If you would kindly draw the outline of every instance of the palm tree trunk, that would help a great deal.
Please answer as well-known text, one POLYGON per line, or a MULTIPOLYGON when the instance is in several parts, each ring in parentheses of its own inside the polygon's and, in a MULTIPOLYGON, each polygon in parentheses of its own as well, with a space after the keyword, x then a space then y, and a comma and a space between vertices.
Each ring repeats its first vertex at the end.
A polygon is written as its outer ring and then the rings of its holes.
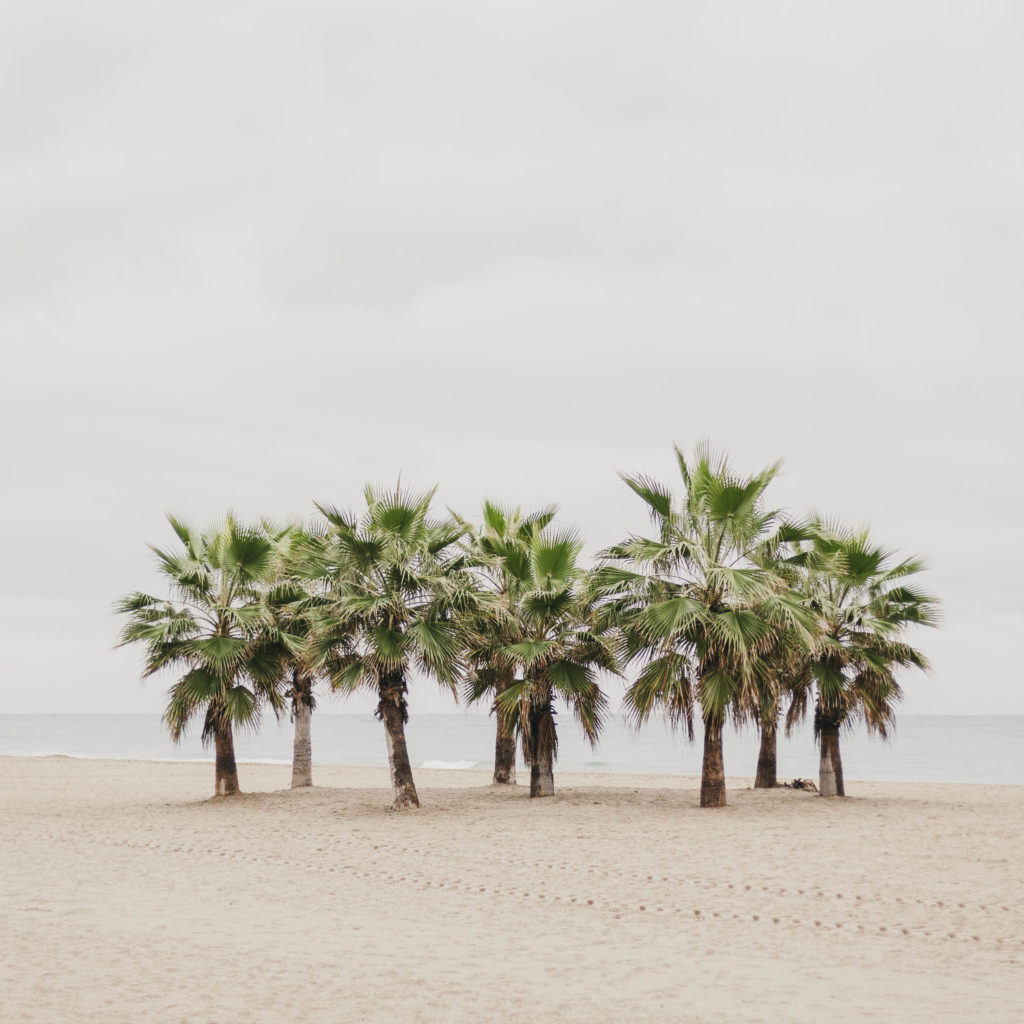
POLYGON ((726 791, 722 739, 722 721, 704 717, 704 744, 700 801, 700 807, 726 807, 726 791))
POLYGON ((531 765, 531 779, 530 798, 554 796, 553 766, 550 756, 542 761, 536 759, 531 765))
POLYGON ((839 722, 822 714, 819 727, 820 760, 819 765, 819 795, 824 797, 845 796, 842 764, 840 750, 839 722))
MULTIPOLYGON (((500 785, 516 785, 516 751, 514 730, 512 726, 512 715, 501 706, 500 702, 495 701, 495 709, 497 722, 493 784, 500 785)), ((499 698, 511 683, 513 677, 511 673, 502 673, 496 683, 496 694, 499 698)))
POLYGON ((293 765, 291 788, 312 787, 311 742, 311 683, 309 679, 302 677, 296 669, 293 674, 294 726, 293 765))
POLYGON ((215 796, 228 796, 240 793, 234 750, 232 729, 229 722, 216 728, 215 735, 215 796))
POLYGON ((557 744, 557 738, 553 710, 550 697, 541 704, 531 704, 529 711, 529 760, 531 771, 530 798, 554 796, 553 765, 557 744))
POLYGON ((406 743, 404 727, 408 719, 407 701, 405 697, 407 687, 402 674, 391 674, 381 678, 379 682, 379 701, 376 715, 385 725, 388 754, 394 797, 394 809, 418 808, 420 804, 414 781, 406 743))
POLYGON ((777 784, 777 719, 775 714, 768 714, 760 723, 760 747, 754 788, 775 788, 777 784))

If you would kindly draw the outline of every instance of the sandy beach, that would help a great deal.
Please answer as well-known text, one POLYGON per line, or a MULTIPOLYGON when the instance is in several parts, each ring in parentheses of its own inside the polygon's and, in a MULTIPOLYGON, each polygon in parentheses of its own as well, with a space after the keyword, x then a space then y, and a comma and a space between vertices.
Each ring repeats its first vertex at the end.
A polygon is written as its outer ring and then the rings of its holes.
POLYGON ((3 757, 0 768, 0 1020, 15 1022, 536 1022, 595 1022, 1024 1021, 1024 895, 1020 882, 1024 835, 1024 787, 849 783, 850 798, 832 802, 792 790, 752 791, 749 779, 730 779, 730 807, 701 812, 694 778, 557 774, 555 799, 530 802, 526 787, 495 790, 484 772, 417 772, 423 809, 393 813, 385 770, 319 767, 314 789, 291 792, 287 766, 242 765, 242 798, 211 801, 212 767, 198 764, 3 757))

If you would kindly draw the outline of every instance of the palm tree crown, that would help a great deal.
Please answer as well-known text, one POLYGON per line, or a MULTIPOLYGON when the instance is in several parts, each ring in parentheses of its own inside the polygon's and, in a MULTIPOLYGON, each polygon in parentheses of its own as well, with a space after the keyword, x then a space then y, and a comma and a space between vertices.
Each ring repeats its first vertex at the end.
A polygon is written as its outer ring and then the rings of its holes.
POLYGON ((365 491, 367 510, 358 518, 333 507, 318 505, 328 527, 306 547, 306 566, 313 564, 331 599, 313 646, 319 661, 330 669, 332 685, 347 692, 363 686, 375 689, 381 679, 417 669, 453 689, 462 676, 463 612, 476 609, 479 597, 467 555, 456 547, 464 529, 453 520, 430 517, 430 506, 434 491, 419 495, 398 491, 388 494, 369 487, 365 491))

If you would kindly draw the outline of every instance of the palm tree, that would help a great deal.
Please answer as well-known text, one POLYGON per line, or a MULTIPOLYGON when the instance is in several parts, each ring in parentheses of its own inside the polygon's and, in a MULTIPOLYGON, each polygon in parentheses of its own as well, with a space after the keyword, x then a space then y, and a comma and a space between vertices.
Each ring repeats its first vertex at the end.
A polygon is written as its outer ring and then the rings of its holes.
POLYGON ((530 531, 527 542, 511 551, 502 568, 510 577, 507 593, 520 638, 496 646, 491 656, 497 666, 505 665, 512 673, 512 679, 495 703, 511 715, 521 739, 524 760, 531 768, 530 798, 554 795, 553 765, 557 756, 556 697, 569 705, 589 742, 596 744, 608 703, 597 682, 597 670, 618 671, 612 639, 596 625, 594 603, 586 571, 578 563, 583 543, 571 531, 551 532, 543 528, 530 531))
POLYGON ((741 722, 756 702, 758 664, 778 641, 779 630, 790 629, 804 644, 813 645, 814 619, 780 575, 764 565, 764 554, 784 542, 792 528, 779 512, 765 507, 764 493, 778 471, 778 463, 749 477, 735 474, 726 458, 701 445, 692 464, 675 448, 684 490, 677 500, 666 487, 644 476, 623 475, 624 482, 646 503, 657 533, 654 537, 635 536, 607 550, 596 576, 597 591, 606 603, 605 614, 620 626, 624 659, 643 666, 626 693, 624 704, 637 726, 645 723, 656 706, 664 710, 673 726, 684 725, 692 741, 695 704, 699 707, 705 733, 700 803, 703 808, 725 806, 726 792, 722 743, 723 724, 729 716, 741 722))
POLYGON ((795 680, 793 704, 787 717, 788 728, 805 715, 812 688, 815 693, 814 733, 820 747, 819 792, 821 796, 845 796, 839 733, 861 719, 869 730, 885 738, 895 721, 895 709, 903 694, 894 672, 901 667, 928 668, 925 656, 902 639, 911 625, 936 626, 938 600, 907 581, 925 568, 924 563, 916 556, 896 562, 894 553, 872 542, 866 529, 852 530, 821 523, 816 538, 793 561, 805 568, 805 592, 823 624, 824 639, 817 653, 806 656, 806 668, 795 680))
POLYGON ((408 676, 413 669, 429 674, 454 692, 464 673, 462 654, 466 644, 466 624, 484 601, 466 555, 457 545, 465 530, 451 518, 434 518, 429 511, 435 490, 418 495, 400 489, 387 493, 369 486, 365 490, 366 509, 359 517, 330 506, 317 505, 325 520, 321 533, 310 533, 296 562, 298 572, 320 584, 327 601, 315 625, 310 647, 312 665, 327 675, 333 687, 348 692, 367 687, 378 696, 376 717, 384 723, 396 809, 420 806, 406 744, 408 676))
MULTIPOLYGON (((802 678, 806 676, 808 648, 796 630, 776 627, 773 645, 754 664, 751 714, 757 726, 760 740, 754 788, 773 788, 777 786, 777 737, 780 712, 784 698, 800 687, 802 678)), ((791 588, 798 590, 803 580, 803 571, 793 560, 800 551, 800 543, 812 538, 815 534, 810 526, 789 520, 784 529, 777 531, 771 540, 754 551, 753 558, 756 563, 782 577, 791 588)))
POLYGON ((295 571, 295 563, 309 540, 299 525, 292 523, 280 528, 264 520, 263 528, 274 547, 276 557, 275 576, 265 595, 266 605, 276 624, 287 634, 300 642, 301 648, 285 648, 282 652, 282 670, 286 696, 291 702, 291 715, 294 727, 291 788, 312 787, 311 717, 316 705, 315 689, 317 674, 311 663, 310 643, 317 618, 322 614, 326 601, 324 596, 313 592, 295 571))
POLYGON ((806 649, 799 636, 789 630, 778 629, 776 642, 766 655, 757 660, 754 670, 754 688, 751 711, 758 728, 760 741, 754 788, 773 788, 777 787, 777 736, 781 708, 785 697, 800 687, 808 672, 806 649))
POLYGON ((316 707, 316 699, 313 687, 314 677, 306 672, 297 663, 292 666, 290 684, 287 694, 291 702, 291 710, 294 728, 291 788, 300 788, 312 786, 311 716, 316 707))
POLYGON ((466 688, 466 697, 471 703, 491 696, 492 711, 496 716, 496 734, 493 785, 516 784, 516 754, 515 713, 499 699, 514 682, 514 666, 501 656, 501 649, 524 638, 527 627, 516 613, 525 580, 523 570, 529 563, 530 547, 533 537, 553 520, 557 510, 552 507, 524 514, 520 508, 503 508, 491 502, 484 502, 482 527, 476 528, 466 524, 470 551, 476 566, 483 575, 486 587, 495 599, 482 613, 472 632, 479 641, 467 652, 471 669, 466 688))
POLYGON ((274 573, 274 546, 262 531, 240 525, 230 514, 222 525, 202 531, 175 517, 167 516, 182 548, 173 551, 152 547, 158 558, 158 568, 171 590, 168 600, 141 592, 125 595, 114 607, 129 618, 121 633, 119 646, 138 643, 145 649, 145 678, 167 669, 181 673, 169 691, 163 719, 177 743, 195 717, 203 715, 202 742, 215 742, 215 795, 231 795, 239 792, 234 746, 234 728, 255 728, 264 705, 280 714, 285 702, 279 686, 282 653, 297 642, 274 623, 262 599, 274 573))

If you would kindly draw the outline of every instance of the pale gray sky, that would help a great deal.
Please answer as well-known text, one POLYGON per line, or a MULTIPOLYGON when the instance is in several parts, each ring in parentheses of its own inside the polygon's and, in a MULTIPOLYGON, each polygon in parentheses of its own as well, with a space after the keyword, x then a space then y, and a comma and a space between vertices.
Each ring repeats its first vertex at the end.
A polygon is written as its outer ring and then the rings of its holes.
MULTIPOLYGON (((931 559, 928 583, 944 600, 945 628, 917 636, 936 666, 931 677, 908 678, 908 712, 1024 712, 1018 639, 1024 632, 1020 356, 1024 232, 1023 7, 1011 2, 558 2, 164 3, 7 2, 0 12, 0 329, 5 355, 0 395, 5 523, 0 711, 160 711, 164 684, 139 684, 137 654, 110 650, 118 627, 109 606, 119 592, 156 586, 146 541, 166 541, 165 509, 204 519, 232 505, 241 515, 305 513, 312 499, 351 504, 365 479, 441 485, 440 499, 471 514, 484 496, 530 504, 558 501, 596 549, 646 525, 641 508, 614 475, 618 468, 672 478, 671 444, 708 436, 748 469, 785 456, 777 502, 870 521, 878 538, 931 559)), ((429 682, 414 694, 413 711, 445 708, 429 682)))

